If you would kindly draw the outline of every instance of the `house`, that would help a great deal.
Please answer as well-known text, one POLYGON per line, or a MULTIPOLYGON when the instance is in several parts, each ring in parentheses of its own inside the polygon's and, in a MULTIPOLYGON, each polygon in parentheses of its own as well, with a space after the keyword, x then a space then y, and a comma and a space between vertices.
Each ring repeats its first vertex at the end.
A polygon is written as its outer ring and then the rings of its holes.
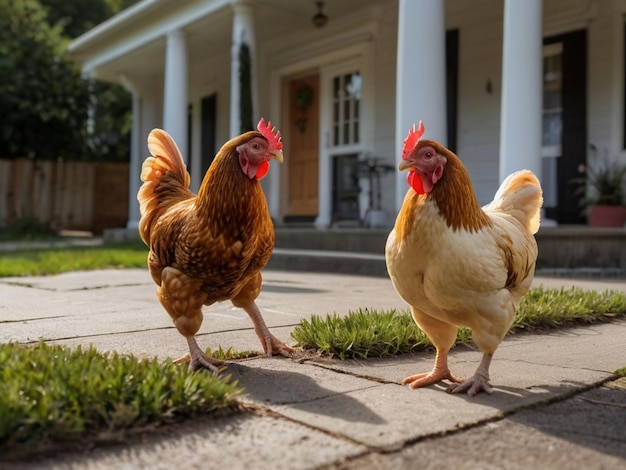
POLYGON ((308 221, 321 228, 361 223, 371 226, 387 226, 395 217, 407 188, 404 174, 395 171, 405 136, 413 123, 424 120, 427 136, 447 144, 466 163, 481 203, 490 201, 501 180, 514 169, 529 168, 540 176, 545 195, 544 216, 561 224, 583 223, 573 181, 592 157, 590 143, 615 159, 622 158, 625 144, 625 0, 330 0, 326 2, 307 0, 143 0, 75 39, 68 48, 89 76, 124 85, 133 95, 133 117, 128 228, 137 227, 139 216, 137 194, 141 164, 147 155, 146 138, 151 129, 160 126, 172 134, 186 158, 195 190, 219 145, 240 132, 242 122, 251 114, 254 124, 262 115, 283 132, 285 164, 275 165, 263 182, 272 215, 277 222, 308 221))

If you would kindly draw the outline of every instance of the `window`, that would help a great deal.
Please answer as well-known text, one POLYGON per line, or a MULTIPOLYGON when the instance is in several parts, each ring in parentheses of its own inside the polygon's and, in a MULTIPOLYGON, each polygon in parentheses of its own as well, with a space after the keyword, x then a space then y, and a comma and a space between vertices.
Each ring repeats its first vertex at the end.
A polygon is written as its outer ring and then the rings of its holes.
POLYGON ((543 149, 542 154, 545 157, 557 157, 561 155, 562 113, 562 43, 548 45, 544 48, 543 69, 543 105, 542 128, 542 145, 543 149))
POLYGON ((562 131, 563 127, 562 110, 562 54, 563 46, 561 42, 544 46, 543 61, 543 101, 542 124, 542 184, 544 192, 544 207, 551 208, 558 206, 557 188, 558 174, 558 159, 562 154, 562 131))
POLYGON ((333 97, 332 100, 332 145, 336 147, 345 145, 358 144, 360 140, 360 133, 359 129, 360 119, 361 77, 359 71, 349 73, 335 76, 332 80, 333 97))

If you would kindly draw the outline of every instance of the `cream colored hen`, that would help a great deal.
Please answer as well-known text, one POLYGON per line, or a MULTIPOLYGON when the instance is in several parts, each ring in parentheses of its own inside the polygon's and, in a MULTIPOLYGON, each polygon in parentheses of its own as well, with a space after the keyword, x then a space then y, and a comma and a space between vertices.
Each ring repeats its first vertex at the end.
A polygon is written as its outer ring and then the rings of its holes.
POLYGON ((481 209, 468 173, 462 162, 454 153, 433 140, 420 140, 424 130, 421 121, 418 129, 412 128, 405 142, 399 170, 409 170, 408 180, 410 187, 386 244, 386 259, 388 271, 396 291, 410 305, 413 318, 438 350, 432 372, 408 376, 403 382, 413 388, 429 385, 446 379, 454 383, 447 390, 454 393, 463 392, 474 395, 482 391, 491 393, 489 368, 494 353, 513 322, 517 302, 529 289, 533 280, 538 247, 533 235, 539 228, 540 209, 543 201, 541 188, 537 177, 527 169, 509 175, 497 191, 493 202, 481 209), (454 345, 459 327, 471 327, 473 340, 484 355, 472 378, 462 380, 451 373, 448 367, 448 351, 454 345))

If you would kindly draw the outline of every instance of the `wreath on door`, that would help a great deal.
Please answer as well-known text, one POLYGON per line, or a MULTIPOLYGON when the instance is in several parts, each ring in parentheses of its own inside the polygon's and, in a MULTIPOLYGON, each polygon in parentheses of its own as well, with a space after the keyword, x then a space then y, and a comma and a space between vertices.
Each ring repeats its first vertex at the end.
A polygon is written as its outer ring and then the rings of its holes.
POLYGON ((296 108, 301 112, 301 116, 296 119, 295 124, 298 129, 301 133, 305 132, 308 119, 306 112, 313 102, 314 91, 309 85, 302 85, 294 93, 293 101, 296 108))

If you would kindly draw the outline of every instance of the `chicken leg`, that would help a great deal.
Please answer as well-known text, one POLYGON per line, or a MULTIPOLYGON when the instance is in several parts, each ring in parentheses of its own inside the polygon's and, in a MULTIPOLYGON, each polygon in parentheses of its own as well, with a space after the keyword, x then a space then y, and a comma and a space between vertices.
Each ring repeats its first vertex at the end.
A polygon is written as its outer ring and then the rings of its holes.
POLYGON ((255 332, 260 340, 266 354, 269 358, 274 354, 280 354, 288 358, 294 351, 294 349, 284 343, 273 335, 272 335, 263 318, 257 305, 253 302, 246 306, 242 307, 250 317, 254 324, 255 332))
POLYGON ((436 354, 435 363, 430 373, 422 373, 406 377, 402 382, 403 385, 409 384, 410 388, 417 388, 433 384, 445 379, 455 382, 462 382, 462 379, 458 378, 451 373, 448 367, 448 352, 455 342, 457 335, 457 327, 425 314, 411 305, 411 312, 414 319, 420 329, 425 332, 428 337, 436 348, 436 354))
POLYGON ((161 270, 160 277, 161 282, 156 294, 162 305, 171 317, 178 331, 186 338, 190 351, 172 363, 177 364, 189 363, 189 369, 194 370, 201 368, 207 368, 217 375, 225 362, 211 358, 203 352, 194 337, 203 322, 202 305, 207 295, 199 295, 201 281, 191 278, 173 267, 167 267, 161 270))
POLYGON ((254 301, 260 293, 262 284, 262 273, 258 273, 250 279, 236 296, 230 300, 236 307, 243 308, 250 317, 254 325, 255 332, 260 340, 266 355, 270 357, 274 354, 279 354, 288 357, 295 351, 290 347, 271 334, 263 318, 259 308, 254 301))
POLYGON ((437 350, 434 367, 430 373, 422 373, 406 377, 402 382, 403 385, 409 384, 412 389, 434 384, 445 379, 455 382, 463 382, 463 380, 453 375, 449 370, 447 362, 448 352, 447 350, 438 348, 437 350))

